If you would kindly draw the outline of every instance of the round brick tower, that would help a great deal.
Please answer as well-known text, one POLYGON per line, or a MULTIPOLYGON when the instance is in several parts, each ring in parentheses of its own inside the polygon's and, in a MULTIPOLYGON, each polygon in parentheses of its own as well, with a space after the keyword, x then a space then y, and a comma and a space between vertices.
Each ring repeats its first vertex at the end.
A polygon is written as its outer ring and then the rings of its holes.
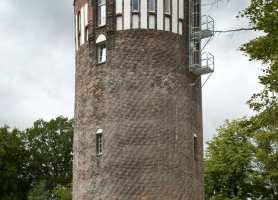
POLYGON ((187 0, 74 0, 76 47, 75 120, 74 131, 73 200, 129 200, 133 199, 144 200, 152 199, 163 200, 204 200, 203 136, 202 131, 202 112, 201 83, 197 76, 190 72, 189 65, 189 6, 187 0), (189 85, 196 82, 194 86, 189 85))

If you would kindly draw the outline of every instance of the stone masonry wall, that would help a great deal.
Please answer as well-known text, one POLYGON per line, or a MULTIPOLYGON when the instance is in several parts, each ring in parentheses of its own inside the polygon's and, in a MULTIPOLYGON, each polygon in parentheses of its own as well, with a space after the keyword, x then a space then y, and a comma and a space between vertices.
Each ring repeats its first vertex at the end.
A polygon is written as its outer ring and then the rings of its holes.
MULTIPOLYGON (((104 27, 97 27, 97 1, 89 0, 75 0, 75 14, 87 1, 89 5, 89 41, 82 45, 76 52, 75 129, 74 135, 73 200, 129 200, 133 199, 144 200, 152 199, 163 200, 204 200, 203 138, 202 123, 202 103, 200 85, 200 79, 194 87, 190 87, 190 83, 196 82, 197 77, 188 71, 188 34, 181 35, 169 32, 154 30, 144 30, 140 29, 116 31, 115 0, 107 0, 107 21, 104 27), (97 54, 96 37, 103 33, 107 38, 106 44, 107 50, 106 63, 97 64, 97 54), (98 156, 96 132, 98 128, 103 129, 103 154, 98 156), (194 134, 197 134, 198 148, 194 153, 194 134)), ((184 33, 188 33, 188 2, 184 1, 185 16, 183 24, 184 33)))

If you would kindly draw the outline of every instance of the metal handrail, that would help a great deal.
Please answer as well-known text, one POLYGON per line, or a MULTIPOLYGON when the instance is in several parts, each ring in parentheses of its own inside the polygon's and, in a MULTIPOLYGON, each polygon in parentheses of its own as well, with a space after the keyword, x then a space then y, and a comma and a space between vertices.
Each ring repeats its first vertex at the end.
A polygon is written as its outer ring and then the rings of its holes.
POLYGON ((214 72, 214 57, 211 53, 207 52, 203 52, 202 55, 202 60, 201 58, 202 65, 201 63, 202 67, 204 66, 211 67, 213 70, 214 72), (206 65, 203 65, 203 61, 205 61, 206 65), (205 53, 205 58, 203 58, 203 56, 205 53))
POLYGON ((207 15, 203 15, 202 18, 202 29, 204 29, 203 27, 204 24, 206 27, 205 29, 210 30, 214 32, 214 20, 211 16, 207 15), (203 18, 206 18, 204 21, 203 18))

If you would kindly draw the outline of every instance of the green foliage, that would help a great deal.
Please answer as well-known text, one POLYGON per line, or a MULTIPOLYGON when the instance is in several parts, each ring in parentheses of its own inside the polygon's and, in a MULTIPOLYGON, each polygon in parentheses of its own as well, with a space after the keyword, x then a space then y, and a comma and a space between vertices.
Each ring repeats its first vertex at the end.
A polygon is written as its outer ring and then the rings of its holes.
POLYGON ((47 200, 51 199, 51 192, 48 190, 46 190, 46 184, 44 180, 40 181, 36 186, 35 184, 35 187, 31 189, 29 194, 28 195, 28 200, 47 200))
POLYGON ((205 179, 206 199, 219 200, 217 199, 235 200, 239 199, 241 200, 248 199, 252 190, 250 176, 253 172, 252 165, 252 152, 254 147, 250 139, 250 131, 248 126, 244 127, 243 124, 247 125, 248 124, 244 118, 240 120, 233 120, 232 122, 226 121, 224 125, 218 129, 218 136, 214 136, 211 141, 207 142, 208 146, 206 150, 205 165, 205 179))
POLYGON ((72 198, 72 183, 70 183, 68 187, 66 187, 59 185, 56 187, 55 187, 53 191, 54 193, 58 198, 58 200, 71 200, 72 198))
POLYGON ((263 199, 273 200, 278 199, 278 128, 276 123, 276 126, 270 126, 259 129, 254 136, 254 143, 256 147, 254 153, 254 158, 255 156, 254 162, 256 165, 255 167, 257 170, 256 176, 254 176, 255 181, 259 187, 257 189, 257 196, 263 199))
POLYGON ((250 6, 243 11, 243 12, 239 14, 242 17, 246 17, 250 19, 250 25, 254 27, 258 27, 258 29, 264 31, 265 35, 254 39, 247 43, 242 45, 240 49, 245 55, 250 57, 250 61, 259 61, 266 66, 262 71, 265 75, 259 76, 260 83, 266 88, 260 93, 256 94, 255 93, 247 103, 253 110, 263 113, 258 116, 261 120, 258 122, 263 125, 266 125, 270 123, 277 124, 278 114, 277 98, 278 88, 278 39, 277 35, 278 31, 278 0, 251 0, 250 6))
POLYGON ((30 187, 29 182, 27 178, 26 167, 27 163, 26 158, 27 160, 27 153, 24 148, 24 144, 20 136, 20 131, 15 128, 10 133, 9 127, 5 125, 4 127, 0 128, 0 187, 0 200, 17 199, 25 199, 28 191, 30 187))
POLYGON ((209 145, 206 151, 205 168, 205 176, 206 198, 214 200, 219 199, 250 199, 273 200, 278 199, 278 108, 277 104, 278 82, 278 0, 251 0, 250 6, 243 11, 239 13, 237 17, 246 17, 250 19, 250 26, 257 30, 263 31, 265 35, 256 38, 241 46, 240 49, 245 55, 250 57, 250 61, 261 61, 265 68, 262 69, 263 75, 259 77, 259 83, 264 86, 264 91, 253 95, 247 103, 253 110, 260 113, 248 120, 244 119, 225 123, 218 131, 218 136, 213 137, 212 141, 207 143, 209 145))
POLYGON ((59 117, 55 118, 57 119, 53 119, 48 122, 44 121, 41 119, 34 122, 34 127, 26 129, 24 134, 24 138, 26 142, 26 148, 28 151, 30 156, 29 159, 30 164, 27 169, 32 177, 34 182, 38 182, 41 180, 45 180, 45 186, 47 190, 52 191, 54 187, 58 184, 66 185, 72 181, 72 161, 73 139, 73 119, 69 120, 67 118, 59 117))
POLYGON ((241 200, 248 199, 274 200, 278 199, 278 125, 271 125, 262 127, 258 122, 259 118, 255 116, 248 120, 244 118, 239 120, 227 121, 218 131, 218 135, 213 137, 211 141, 207 142, 208 146, 206 150, 205 167, 205 179, 206 199, 216 200, 221 199, 233 200, 237 199, 241 200))

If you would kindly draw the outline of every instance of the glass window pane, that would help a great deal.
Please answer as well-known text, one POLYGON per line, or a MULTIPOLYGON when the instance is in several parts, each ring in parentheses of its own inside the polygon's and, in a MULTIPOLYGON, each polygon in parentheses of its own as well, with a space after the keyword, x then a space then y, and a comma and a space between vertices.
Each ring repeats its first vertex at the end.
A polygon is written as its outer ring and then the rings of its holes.
POLYGON ((154 12, 155 10, 155 0, 149 0, 149 10, 150 12, 154 12))
POLYGON ((78 25, 80 31, 81 29, 81 16, 79 11, 78 16, 78 25))
POLYGON ((102 152, 102 135, 99 135, 99 154, 103 153, 102 152))
POLYGON ((139 10, 138 7, 139 9, 138 0, 133 0, 133 11, 139 11, 139 10))
POLYGON ((106 6, 104 5, 105 6, 101 6, 101 25, 104 25, 106 22, 106 6))
POLYGON ((106 60, 106 45, 103 45, 99 46, 99 62, 105 62, 106 60))
POLYGON ((102 61, 103 62, 107 61, 106 60, 106 46, 104 44, 103 48, 102 61))
POLYGON ((165 13, 170 14, 170 0, 165 0, 165 13))

